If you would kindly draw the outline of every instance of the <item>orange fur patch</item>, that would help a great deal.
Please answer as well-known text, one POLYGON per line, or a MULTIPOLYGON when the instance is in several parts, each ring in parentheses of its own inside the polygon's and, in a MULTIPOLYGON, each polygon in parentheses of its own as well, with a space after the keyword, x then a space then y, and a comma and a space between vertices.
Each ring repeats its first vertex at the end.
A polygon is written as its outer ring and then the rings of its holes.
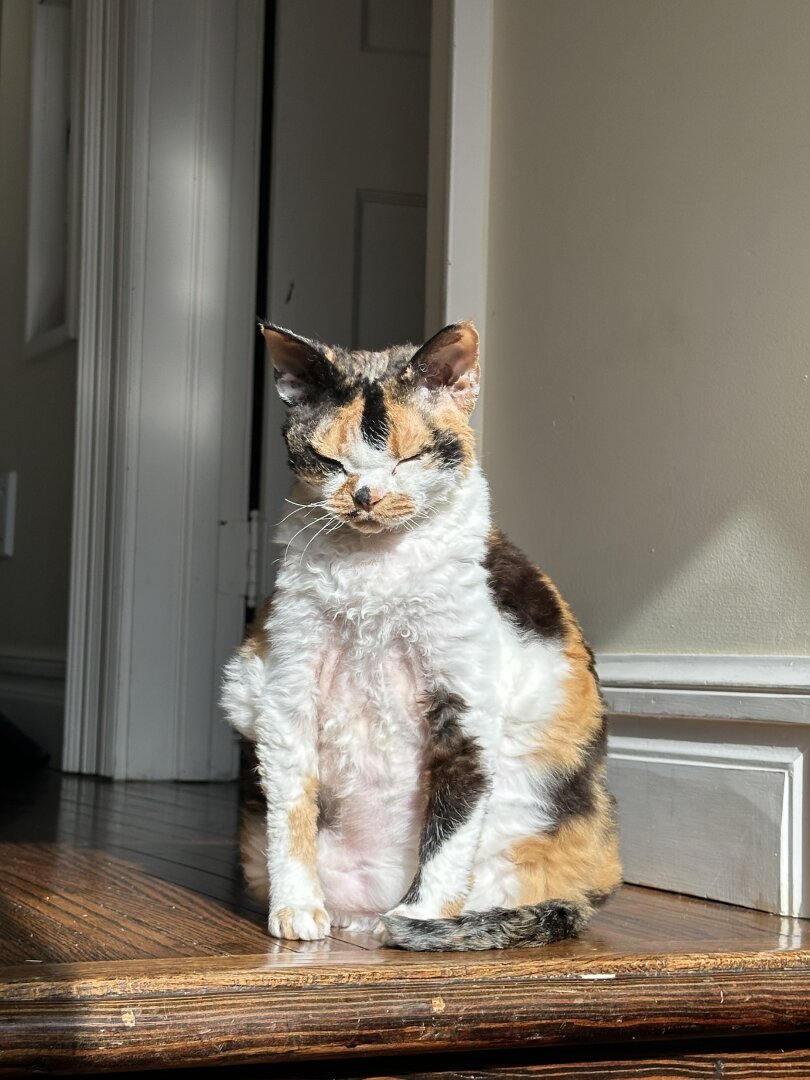
POLYGON ((612 827, 611 808, 608 796, 600 790, 597 797, 597 808, 593 814, 566 821, 554 835, 524 838, 513 845, 509 856, 516 866, 521 883, 520 904, 535 904, 547 899, 572 899, 587 902, 588 893, 608 894, 621 882, 621 868, 615 831, 612 827))
POLYGON ((446 918, 452 918, 456 917, 462 913, 465 902, 465 897, 460 897, 446 902, 440 909, 440 916, 446 918))
POLYGON ((603 708, 596 682, 587 667, 587 658, 581 659, 571 655, 576 649, 565 649, 572 666, 563 683, 564 699, 561 709, 543 732, 538 747, 531 756, 534 765, 544 769, 550 766, 568 771, 576 769, 581 763, 585 749, 598 732, 602 722, 603 708))
POLYGON ((388 447, 392 455, 400 461, 419 453, 429 443, 431 435, 427 425, 417 409, 406 405, 396 400, 389 390, 384 392, 384 400, 389 419, 389 430, 388 447))
POLYGON ((353 498, 353 494, 356 489, 358 480, 358 476, 349 476, 339 489, 333 494, 328 503, 328 509, 335 514, 342 517, 349 515, 355 508, 353 498))
POLYGON ((317 452, 329 458, 339 459, 359 436, 359 431, 364 409, 364 401, 362 396, 357 396, 347 405, 342 407, 336 411, 327 427, 317 432, 312 444, 317 452))
POLYGON ((402 517, 412 514, 415 510, 415 503, 410 495, 399 493, 388 493, 374 506, 374 514, 382 523, 395 521, 402 517))
POLYGON ((288 825, 290 840, 290 852, 293 857, 304 864, 314 873, 316 862, 318 809, 317 804, 318 780, 314 776, 307 779, 304 786, 304 795, 300 802, 291 808, 288 815, 288 825))
POLYGON ((571 668, 563 683, 564 700, 559 711, 543 732, 536 751, 531 756, 534 765, 541 768, 553 767, 571 770, 580 766, 585 749, 599 730, 603 716, 603 705, 596 680, 590 670, 590 657, 579 626, 566 602, 552 581, 538 569, 537 574, 554 595, 562 611, 566 632, 565 654, 571 668))
POLYGON ((469 469, 475 461, 475 436, 468 419, 468 414, 454 407, 450 407, 442 410, 437 416, 436 421, 438 426, 450 431, 458 438, 463 456, 463 463, 465 470, 469 469))

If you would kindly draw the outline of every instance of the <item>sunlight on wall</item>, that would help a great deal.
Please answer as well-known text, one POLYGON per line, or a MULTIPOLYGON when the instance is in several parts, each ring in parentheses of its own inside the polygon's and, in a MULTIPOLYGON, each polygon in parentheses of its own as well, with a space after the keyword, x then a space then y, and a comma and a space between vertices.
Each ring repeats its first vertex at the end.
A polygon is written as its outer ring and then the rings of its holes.
POLYGON ((810 329, 810 140, 809 3, 785 0, 763 12, 762 0, 611 0, 514 0, 495 6, 495 27, 484 458, 499 522, 559 582, 597 650, 810 655, 810 579, 806 565, 810 532, 810 329))
POLYGON ((607 652, 633 649, 643 653, 654 640, 661 651, 679 652, 684 646, 682 627, 690 627, 688 650, 708 653, 750 651, 751 627, 761 626, 760 648, 763 654, 787 654, 807 634, 806 615, 810 599, 810 567, 806 551, 765 512, 757 507, 744 507, 732 518, 723 523, 689 555, 686 561, 653 587, 633 611, 623 612, 615 629, 608 632, 601 646, 607 652))

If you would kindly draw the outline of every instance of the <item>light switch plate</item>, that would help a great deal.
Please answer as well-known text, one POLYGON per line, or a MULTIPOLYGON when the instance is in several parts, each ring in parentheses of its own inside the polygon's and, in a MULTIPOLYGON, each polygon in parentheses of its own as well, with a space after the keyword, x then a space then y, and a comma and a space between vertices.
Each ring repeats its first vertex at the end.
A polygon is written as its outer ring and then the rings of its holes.
POLYGON ((16 506, 17 472, 8 472, 0 475, 0 556, 13 556, 15 514, 16 506))

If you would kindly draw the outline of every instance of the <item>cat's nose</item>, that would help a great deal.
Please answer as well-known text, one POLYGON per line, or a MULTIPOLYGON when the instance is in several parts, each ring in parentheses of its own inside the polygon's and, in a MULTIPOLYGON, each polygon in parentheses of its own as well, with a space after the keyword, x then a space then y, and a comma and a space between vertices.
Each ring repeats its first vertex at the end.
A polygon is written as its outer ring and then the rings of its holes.
POLYGON ((369 510, 381 500, 382 496, 376 492, 374 492, 366 485, 356 489, 353 495, 353 501, 358 508, 367 511, 369 510))

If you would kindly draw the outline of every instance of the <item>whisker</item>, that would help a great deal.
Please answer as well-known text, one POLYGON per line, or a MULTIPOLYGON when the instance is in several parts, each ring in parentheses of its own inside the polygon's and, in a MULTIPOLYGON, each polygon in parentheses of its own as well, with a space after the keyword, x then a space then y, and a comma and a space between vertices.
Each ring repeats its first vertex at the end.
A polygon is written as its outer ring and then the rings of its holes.
POLYGON ((303 508, 310 507, 323 507, 327 505, 324 501, 315 501, 308 503, 300 503, 285 497, 284 501, 292 505, 303 508))
POLYGON ((291 517, 305 509, 309 509, 309 505, 303 505, 294 509, 288 513, 277 522, 275 527, 278 527, 286 521, 291 517))
POLYGON ((283 556, 285 563, 291 545, 297 536, 311 527, 313 527, 323 521, 327 518, 331 518, 331 514, 327 513, 319 518, 307 523, 292 536, 285 549, 284 556, 283 556))
POLYGON ((306 544, 301 554, 299 561, 299 566, 300 566, 308 548, 314 540, 318 538, 329 526, 332 522, 327 522, 327 524, 323 525, 313 537, 306 544))

